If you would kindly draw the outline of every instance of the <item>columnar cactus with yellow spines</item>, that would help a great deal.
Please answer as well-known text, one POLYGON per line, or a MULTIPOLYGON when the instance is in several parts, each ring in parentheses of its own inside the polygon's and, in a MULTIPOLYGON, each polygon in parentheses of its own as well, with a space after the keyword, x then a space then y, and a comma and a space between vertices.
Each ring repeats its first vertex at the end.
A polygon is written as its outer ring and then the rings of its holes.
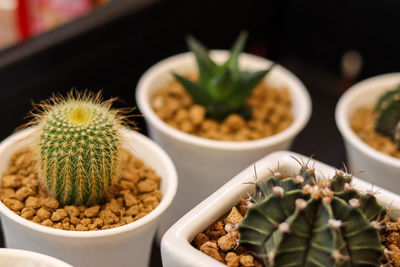
POLYGON ((378 220, 383 218, 385 211, 377 202, 372 193, 362 194, 351 187, 351 177, 339 170, 332 179, 316 179, 313 170, 304 165, 299 174, 293 177, 284 177, 277 171, 265 181, 258 182, 256 186, 256 194, 251 200, 254 205, 248 209, 244 218, 239 225, 240 238, 239 242, 253 248, 256 254, 260 255, 267 266, 363 266, 379 266, 383 251, 378 230, 380 226, 378 220))
POLYGON ((35 143, 38 165, 39 177, 50 194, 56 198, 61 204, 90 205, 96 203, 101 200, 104 194, 113 183, 117 176, 118 172, 121 144, 119 129, 124 120, 118 110, 111 110, 111 101, 102 102, 99 94, 86 93, 82 94, 71 92, 67 98, 55 97, 38 106, 43 110, 38 114, 34 114, 34 119, 31 124, 37 125, 36 145, 35 143))

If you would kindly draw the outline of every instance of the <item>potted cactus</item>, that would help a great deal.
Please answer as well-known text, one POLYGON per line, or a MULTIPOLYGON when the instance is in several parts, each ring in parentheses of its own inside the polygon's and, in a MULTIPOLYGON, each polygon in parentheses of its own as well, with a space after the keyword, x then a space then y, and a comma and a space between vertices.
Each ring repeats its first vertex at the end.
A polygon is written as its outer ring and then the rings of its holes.
POLYGON ((358 176, 372 183, 386 188, 390 188, 394 193, 400 193, 400 183, 398 174, 400 170, 400 151, 398 142, 399 134, 397 133, 399 129, 398 125, 400 116, 399 105, 399 95, 400 73, 394 73, 377 76, 367 79, 356 84, 347 91, 340 99, 336 108, 336 123, 344 139, 350 168, 354 172, 363 170, 358 176))
POLYGON ((0 169, 2 176, 0 180, 0 216, 4 232, 5 245, 10 248, 25 249, 53 256, 76 266, 128 266, 132 261, 141 266, 148 266, 152 242, 158 219, 173 199, 177 185, 177 177, 173 163, 165 153, 154 143, 142 135, 125 127, 128 122, 122 111, 111 109, 112 100, 102 102, 100 94, 72 92, 65 98, 56 96, 36 106, 29 127, 14 134, 3 141, 0 145, 1 164, 0 169))
POLYGON ((191 52, 180 54, 161 61, 146 71, 139 81, 136 92, 136 98, 139 108, 146 120, 150 136, 168 152, 177 167, 180 185, 175 199, 161 223, 159 237, 178 218, 184 214, 202 199, 223 184, 227 179, 252 162, 272 151, 289 148, 295 136, 303 129, 309 118, 311 111, 311 100, 305 87, 294 75, 284 68, 266 59, 241 52, 245 46, 246 34, 242 32, 231 51, 214 50, 209 52, 202 44, 192 37, 188 38, 188 45, 191 52), (189 188, 196 188, 195 192, 189 188))
POLYGON ((310 162, 309 158, 287 151, 281 151, 268 155, 240 173, 183 217, 167 231, 161 245, 163 265, 169 266, 234 266, 379 266, 383 263, 385 251, 387 256, 396 254, 388 249, 392 245, 382 245, 383 241, 387 242, 388 238, 380 238, 385 225, 384 217, 386 213, 393 219, 399 218, 400 196, 374 186, 355 177, 316 161, 310 162))

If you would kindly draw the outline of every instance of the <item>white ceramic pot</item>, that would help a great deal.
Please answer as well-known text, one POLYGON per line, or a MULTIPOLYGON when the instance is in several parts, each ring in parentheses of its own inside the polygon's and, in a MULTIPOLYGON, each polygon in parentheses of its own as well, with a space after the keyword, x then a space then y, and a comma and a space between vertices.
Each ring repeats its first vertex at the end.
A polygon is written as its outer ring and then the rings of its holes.
MULTIPOLYGON (((311 112, 311 99, 306 89, 300 80, 286 69, 281 66, 275 66, 263 81, 278 87, 284 86, 289 89, 293 106, 292 110, 294 117, 293 123, 285 130, 273 136, 253 141, 236 142, 220 141, 208 139, 191 135, 173 128, 164 122, 156 115, 151 106, 150 101, 154 92, 160 89, 167 83, 173 79, 172 72, 180 73, 197 72, 196 62, 193 54, 188 52, 165 59, 152 67, 140 78, 136 91, 136 98, 138 106, 146 120, 150 136, 170 155, 178 171, 179 183, 177 195, 174 201, 161 220, 158 236, 159 238, 173 223, 207 196, 218 188, 239 171, 258 159, 271 152, 289 148, 294 138, 305 126, 309 119, 311 112)), ((267 68, 273 63, 267 59, 248 54, 242 54, 239 59, 240 69, 253 71, 267 68)), ((211 57, 217 62, 223 62, 230 54, 226 51, 211 51, 211 57)))
POLYGON ((64 262, 52 257, 42 254, 34 252, 23 250, 3 248, 0 248, 0 266, 17 267, 71 267, 73 266, 64 262))
MULTIPOLYGON (((248 197, 248 193, 254 193, 254 185, 244 183, 254 182, 254 164, 247 168, 238 174, 227 183, 189 212, 171 227, 165 234, 161 243, 161 249, 163 267, 221 267, 226 266, 194 248, 190 243, 196 235, 204 230, 212 223, 217 220, 230 211, 233 206, 237 204, 240 200, 248 197)), ((270 176, 272 170, 276 170, 279 161, 279 171, 284 174, 292 174, 299 171, 300 166, 292 157, 300 160, 302 159, 306 162, 309 158, 289 151, 281 151, 270 154, 255 163, 258 178, 266 177, 270 176)), ((391 207, 389 215, 393 218, 400 217, 400 196, 387 191, 378 187, 373 187, 374 191, 380 192, 376 196, 381 204, 391 207)), ((335 169, 318 161, 312 160, 311 165, 315 163, 316 174, 325 177, 333 177, 335 169)), ((353 186, 361 191, 371 190, 372 185, 355 177, 353 179, 353 186)))
POLYGON ((349 166, 352 172, 362 171, 357 176, 381 187, 388 188, 395 193, 400 194, 400 159, 385 154, 373 148, 360 139, 352 129, 348 120, 358 108, 365 106, 375 106, 379 98, 384 92, 395 88, 400 82, 400 73, 393 73, 378 76, 367 79, 356 84, 347 90, 345 94, 341 97, 337 105, 335 113, 337 126, 344 140, 349 166))
MULTIPOLYGON (((151 212, 139 220, 123 226, 105 230, 83 232, 62 230, 47 227, 34 223, 19 216, 7 208, 4 204, 0 201, 0 216, 3 227, 6 247, 30 250, 58 258, 75 266, 89 267, 108 266, 148 266, 151 249, 154 236, 160 216, 171 203, 177 188, 177 176, 175 168, 170 158, 161 148, 149 139, 139 133, 129 130, 123 130, 122 133, 126 141, 125 148, 144 161, 144 163, 153 168, 162 179, 161 190, 163 197, 159 205, 151 212)), ((10 156, 17 150, 22 147, 30 144, 31 140, 29 139, 32 129, 25 129, 5 139, 0 145, 0 173, 5 172, 9 165, 10 156)))

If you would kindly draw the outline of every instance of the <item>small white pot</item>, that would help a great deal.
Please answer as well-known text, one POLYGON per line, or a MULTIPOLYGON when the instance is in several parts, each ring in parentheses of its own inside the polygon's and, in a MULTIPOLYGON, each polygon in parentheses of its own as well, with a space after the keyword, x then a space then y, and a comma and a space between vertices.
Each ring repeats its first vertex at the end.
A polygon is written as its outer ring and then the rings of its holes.
MULTIPOLYGON (((197 73, 197 65, 193 54, 188 52, 165 59, 150 68, 140 79, 136 91, 136 98, 138 106, 146 120, 150 136, 169 154, 174 162, 178 172, 179 184, 177 195, 173 203, 161 220, 158 234, 159 238, 173 223, 207 196, 225 183, 228 179, 251 163, 269 153, 277 150, 288 149, 295 137, 305 126, 309 119, 311 112, 311 99, 306 89, 300 80, 289 71, 281 66, 275 66, 263 81, 278 87, 284 86, 289 89, 291 96, 294 121, 287 129, 273 136, 252 141, 233 142, 212 140, 188 134, 169 126, 156 115, 151 106, 151 98, 155 91, 160 89, 173 79, 172 72, 183 74, 190 72, 197 73)), ((254 71, 267 68, 273 63, 267 59, 248 54, 242 54, 239 59, 241 69, 254 71)), ((211 57, 217 62, 222 62, 226 60, 229 54, 227 51, 211 51, 211 57)))
MULTIPOLYGON (((151 212, 139 220, 126 225, 106 230, 92 231, 70 231, 51 228, 34 223, 17 215, 0 202, 0 216, 3 227, 6 247, 29 250, 52 256, 65 261, 75 266, 89 267, 106 266, 148 266, 152 243, 160 215, 165 211, 172 201, 177 189, 177 176, 175 168, 170 158, 159 146, 146 137, 134 131, 128 130, 121 130, 127 143, 125 147, 133 154, 144 161, 144 163, 154 169, 158 175, 162 178, 161 189, 163 196, 159 205, 151 212)), ((8 167, 11 155, 17 150, 30 144, 31 129, 25 129, 5 139, 0 145, 0 173, 4 173, 8 167)))
POLYGON ((35 266, 46 267, 71 267, 73 266, 64 262, 52 257, 42 254, 24 250, 12 249, 4 248, 0 248, 0 266, 29 267, 35 266))
POLYGON ((347 90, 345 94, 341 97, 336 107, 335 115, 337 126, 344 140, 350 169, 354 172, 363 171, 356 176, 374 184, 389 189, 394 192, 400 194, 400 159, 391 156, 383 153, 373 148, 360 139, 352 129, 350 125, 349 120, 352 115, 358 108, 366 106, 375 106, 379 98, 383 93, 396 87, 400 82, 400 73, 393 73, 378 76, 367 79, 356 84, 347 90))
MULTIPOLYGON (((189 212, 171 227, 165 234, 161 243, 161 250, 162 262, 164 267, 219 267, 227 266, 201 252, 190 244, 196 235, 204 230, 214 222, 230 211, 233 206, 237 204, 240 200, 248 197, 248 193, 254 193, 254 185, 247 184, 254 181, 254 164, 247 168, 238 174, 227 183, 189 212)), ((306 162, 310 158, 288 151, 280 151, 271 154, 263 158, 255 163, 258 178, 265 178, 271 175, 271 170, 276 170, 279 162, 279 169, 281 173, 292 174, 299 171, 300 167, 298 163, 292 157, 306 162)), ((378 187, 373 187, 373 190, 380 192, 376 196, 381 204, 391 207, 389 215, 393 218, 400 217, 400 196, 387 191, 378 187)), ((335 169, 318 161, 312 160, 310 164, 311 166, 315 165, 317 176, 326 177, 331 177, 335 174, 335 169)), ((372 188, 371 184, 354 177, 353 182, 354 187, 363 192, 372 188)))

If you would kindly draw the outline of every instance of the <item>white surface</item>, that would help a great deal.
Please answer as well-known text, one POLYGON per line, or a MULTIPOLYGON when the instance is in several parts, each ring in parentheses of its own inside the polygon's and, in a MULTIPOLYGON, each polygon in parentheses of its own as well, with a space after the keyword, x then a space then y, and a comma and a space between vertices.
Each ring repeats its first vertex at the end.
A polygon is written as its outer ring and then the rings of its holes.
MULTIPOLYGON (((145 117, 150 135, 171 157, 177 169, 179 182, 177 194, 171 206, 162 217, 158 234, 159 240, 162 235, 173 223, 207 196, 218 188, 239 171, 258 159, 271 152, 289 148, 294 138, 305 126, 309 119, 311 112, 311 100, 306 89, 299 79, 280 65, 274 67, 263 82, 273 84, 278 87, 287 87, 291 94, 293 109, 294 121, 287 129, 273 136, 253 141, 237 142, 220 141, 208 139, 191 135, 170 127, 157 116, 150 105, 150 100, 154 92, 160 89, 169 81, 173 80, 172 72, 183 73, 195 72, 197 68, 193 54, 190 52, 177 55, 166 59, 153 66, 140 79, 136 92, 136 99, 140 110, 145 117)), ((242 70, 257 70, 264 69, 270 66, 272 62, 260 57, 247 54, 241 54, 239 61, 242 70)), ((229 54, 225 51, 212 51, 211 56, 218 62, 224 61, 229 54)))
MULTIPOLYGON (((246 198, 249 193, 254 193, 254 185, 244 183, 254 181, 254 164, 250 166, 235 176, 231 180, 194 208, 171 227, 165 234, 161 243, 161 250, 163 267, 219 267, 226 266, 203 253, 191 246, 190 242, 196 235, 204 230, 213 222, 217 220, 230 211, 232 207, 238 203, 242 198, 246 198)), ((282 174, 286 173, 291 174, 300 170, 300 166, 291 156, 306 162, 309 158, 289 151, 280 151, 271 154, 263 158, 255 163, 258 178, 261 179, 270 176, 270 170, 276 170, 279 162, 279 169, 282 174)), ((391 208, 390 215, 394 218, 400 217, 400 196, 375 186, 374 185, 373 190, 379 192, 376 196, 381 204, 391 208)), ((333 177, 335 169, 327 165, 312 159, 310 165, 315 164, 316 173, 317 177, 333 177)), ((372 189, 372 185, 355 177, 354 176, 353 181, 354 187, 363 192, 372 189)))
POLYGON ((42 254, 24 250, 11 249, 5 248, 0 248, 0 267, 72 267, 72 266, 55 258, 42 254))
MULTIPOLYGON (((29 250, 53 256, 78 267, 119 266, 148 266, 152 243, 159 217, 171 203, 177 189, 177 176, 173 163, 163 150, 148 138, 136 132, 123 129, 122 134, 127 141, 126 148, 143 160, 145 164, 153 168, 162 179, 161 190, 163 197, 159 205, 150 213, 139 220, 123 226, 105 230, 83 232, 62 230, 46 227, 27 220, 15 214, 0 201, 0 217, 4 231, 6 247, 29 250)), ((29 136, 33 129, 25 129, 5 139, 0 145, 0 174, 8 168, 10 156, 18 149, 30 143, 29 136)))
POLYGON ((363 171, 357 175, 359 177, 384 188, 389 188, 395 193, 400 194, 400 159, 390 156, 372 148, 360 139, 351 128, 349 123, 349 119, 357 108, 365 106, 375 106, 378 99, 384 92, 395 88, 400 82, 400 73, 382 75, 367 79, 352 86, 340 99, 337 105, 335 113, 337 126, 344 139, 349 165, 352 172, 363 171))

